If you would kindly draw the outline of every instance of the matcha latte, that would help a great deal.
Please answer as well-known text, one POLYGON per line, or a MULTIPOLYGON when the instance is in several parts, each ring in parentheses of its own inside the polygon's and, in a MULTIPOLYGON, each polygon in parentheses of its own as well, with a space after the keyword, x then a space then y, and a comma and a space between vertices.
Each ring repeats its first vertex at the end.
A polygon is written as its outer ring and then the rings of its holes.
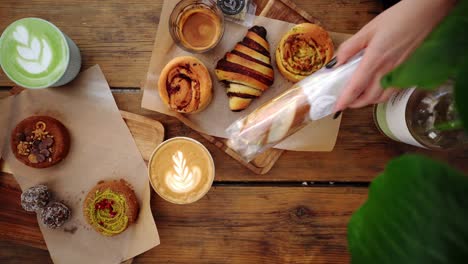
POLYGON ((0 38, 0 64, 4 72, 12 81, 21 86, 27 88, 43 88, 63 85, 75 78, 79 71, 81 64, 81 57, 78 48, 74 42, 63 33, 54 25, 46 20, 35 18, 26 18, 15 21, 7 27, 0 38))

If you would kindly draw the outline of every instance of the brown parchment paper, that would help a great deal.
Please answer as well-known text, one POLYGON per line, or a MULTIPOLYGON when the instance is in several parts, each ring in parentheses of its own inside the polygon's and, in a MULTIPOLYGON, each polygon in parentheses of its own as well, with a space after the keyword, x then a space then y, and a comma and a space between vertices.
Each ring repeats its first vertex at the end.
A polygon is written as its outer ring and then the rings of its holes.
MULTIPOLYGON (((225 129, 236 120, 246 115, 292 86, 293 84, 285 79, 277 69, 274 53, 281 38, 294 24, 289 23, 264 17, 256 17, 254 24, 264 26, 267 30, 267 38, 270 44, 270 51, 272 55, 275 78, 274 84, 258 99, 254 100, 247 109, 239 113, 235 113, 229 110, 225 88, 216 78, 214 71, 217 61, 233 48, 237 42, 241 41, 247 32, 247 28, 231 22, 226 22, 224 35, 222 40, 214 50, 203 54, 192 54, 181 49, 173 42, 169 32, 168 21, 170 14, 178 1, 171 1, 165 0, 163 6, 154 47, 146 79, 143 84, 144 94, 141 107, 176 117, 191 128, 203 133, 218 137, 226 138, 225 129), (214 96, 212 102, 205 110, 200 113, 189 115, 180 114, 169 110, 160 99, 157 89, 157 84, 161 70, 172 58, 185 55, 191 55, 200 59, 207 67, 213 80, 214 96)), ((277 148, 301 151, 331 151, 335 144, 340 125, 341 117, 334 120, 330 116, 305 127, 275 147, 277 148)), ((344 41, 350 35, 339 33, 330 33, 336 47, 344 41)))
POLYGON ((99 67, 95 66, 83 72, 73 83, 62 87, 37 90, 26 90, 19 94, 0 101, 0 110, 7 109, 9 118, 0 119, 8 129, 2 135, 4 139, 3 157, 23 190, 37 184, 45 183, 54 194, 54 199, 62 201, 72 209, 72 217, 63 227, 55 230, 43 226, 38 216, 38 222, 52 259, 56 263, 91 263, 96 264, 119 263, 144 252, 158 245, 160 241, 150 206, 150 191, 146 166, 127 127, 122 119, 104 76, 99 67), (50 168, 42 169, 30 168, 17 161, 10 149, 10 132, 18 122, 32 115, 48 115, 61 121, 69 130, 71 137, 70 153, 62 162, 50 168), (104 237, 87 225, 82 212, 83 201, 89 190, 99 181, 124 178, 133 186, 141 208, 137 222, 121 234, 114 237, 104 237))

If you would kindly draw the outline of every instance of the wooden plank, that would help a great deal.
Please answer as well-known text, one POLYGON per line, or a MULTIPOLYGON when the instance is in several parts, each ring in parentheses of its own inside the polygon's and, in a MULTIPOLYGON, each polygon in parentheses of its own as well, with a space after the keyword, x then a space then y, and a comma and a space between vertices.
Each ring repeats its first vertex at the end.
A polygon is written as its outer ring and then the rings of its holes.
MULTIPOLYGON (((215 181, 219 182, 246 181, 270 181, 355 182, 368 182, 375 178, 382 171, 389 160, 405 153, 419 153, 445 161, 468 174, 468 152, 463 150, 446 153, 421 149, 394 141, 382 135, 375 126, 372 113, 372 106, 361 109, 346 110, 344 114, 336 146, 332 152, 285 152, 267 175, 258 175, 247 169, 237 161, 227 156, 224 152, 197 133, 174 118, 140 108, 142 92, 135 90, 126 90, 120 91, 114 90, 113 95, 119 109, 138 114, 161 122, 165 128, 166 138, 181 136, 191 137, 203 143, 210 150, 216 165, 216 176, 215 181)), ((9 93, 0 91, 0 98, 9 93)))
POLYGON ((228 156, 217 147, 211 144, 201 136, 174 118, 140 108, 140 102, 142 95, 139 91, 124 93, 114 92, 114 97, 120 109, 146 116, 161 121, 166 128, 166 134, 168 138, 176 136, 189 136, 201 141, 210 151, 214 158, 216 166, 216 181, 316 181, 367 182, 372 180, 382 171, 389 160, 404 153, 419 153, 446 161, 463 171, 468 173, 468 152, 461 150, 447 153, 425 150, 394 141, 382 135, 376 128, 373 120, 372 107, 361 109, 345 110, 335 149, 331 152, 285 152, 267 175, 256 175, 228 156))
POLYGON ((270 0, 265 7, 261 12, 260 15, 263 16, 298 24, 308 22, 320 25, 322 24, 318 18, 314 17, 302 9, 298 8, 296 4, 292 1, 288 0, 270 0))
MULTIPOLYGON (((310 263, 342 263, 348 260, 346 239, 347 223, 353 211, 360 206, 367 196, 367 188, 336 187, 249 187, 219 186, 213 188, 202 200, 189 206, 181 206, 168 203, 152 193, 152 210, 155 215, 161 239, 161 245, 135 258, 135 263, 310 263)), ((18 241, 18 238, 41 237, 34 215, 24 212, 20 207, 20 192, 13 177, 2 175, 0 179, 0 197, 3 205, 0 214, 0 240, 26 244, 37 247, 45 247, 42 240, 38 243, 32 240, 18 241), (10 216, 15 212, 15 218, 10 216)), ((49 258, 39 251, 31 251, 31 254, 37 254, 38 262, 43 263, 49 258)), ((26 252, 15 247, 17 253, 26 252)))
MULTIPOLYGON (((164 128, 160 122, 156 120, 136 114, 121 110, 120 112, 130 131, 140 152, 142 156, 145 161, 149 161, 151 155, 154 150, 164 139, 164 128)), ((0 159, 0 171, 2 172, 11 173, 11 169, 9 168, 8 164, 4 164, 0 159)))
MULTIPOLYGON (((336 1, 324 0, 302 1, 295 0, 293 1, 299 9, 303 10, 312 16, 320 19, 323 27, 328 30, 331 31, 346 33, 355 33, 383 10, 382 1, 367 0, 363 1, 354 1, 344 0, 336 1)), ((290 0, 280 0, 283 1, 292 1, 290 0)))
MULTIPOLYGON (((124 0, 102 1, 70 1, 42 0, 38 1, 20 0, 2 0, 0 6, 0 33, 4 30, 6 26, 16 20, 26 16, 43 18, 54 23, 77 43, 83 57, 83 68, 86 69, 96 64, 100 65, 110 85, 118 87, 140 87, 140 82, 146 75, 147 69, 162 6, 162 1, 146 0, 138 0, 128 1, 124 0)), ((0 86, 11 86, 12 84, 0 70, 0 86)))
MULTIPOLYGON (((148 0, 136 0, 128 1, 124 0, 104 1, 92 0, 82 1, 70 0, 66 1, 46 0, 35 1, 23 0, 2 0, 0 6, 0 32, 4 30, 6 26, 18 19, 26 16, 39 17, 49 20, 59 27, 76 42, 82 52, 84 70, 95 64, 100 65, 111 87, 140 87, 140 82, 145 77, 151 53, 162 6, 162 1, 148 0)), ((326 0, 300 1, 294 1, 300 9, 322 21, 327 30, 338 32, 354 33, 372 18, 381 10, 379 1, 330 1, 326 0)), ((0 69, 0 86, 11 86, 12 84, 0 69)), ((269 1, 264 0, 256 0, 261 11, 269 1)))
POLYGON ((23 245, 0 239, 0 263, 17 263, 15 264, 24 263, 32 263, 51 264, 53 263, 49 256, 48 250, 43 249, 35 248, 28 246, 23 245))

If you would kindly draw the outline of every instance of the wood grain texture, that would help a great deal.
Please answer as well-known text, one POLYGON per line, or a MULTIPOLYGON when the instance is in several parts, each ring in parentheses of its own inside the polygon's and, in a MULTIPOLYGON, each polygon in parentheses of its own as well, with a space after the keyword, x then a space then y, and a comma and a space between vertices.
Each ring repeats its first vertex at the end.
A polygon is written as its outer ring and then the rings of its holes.
MULTIPOLYGON (((138 90, 114 90, 113 95, 119 109, 147 117, 161 122, 165 128, 166 139, 178 136, 185 136, 193 138, 205 145, 213 156, 216 166, 215 182, 278 182, 282 181, 289 182, 295 181, 320 182, 369 182, 382 172, 389 160, 405 153, 419 153, 445 161, 468 174, 468 152, 463 150, 446 153, 421 149, 391 140, 380 133, 375 126, 372 113, 372 107, 345 111, 335 149, 331 152, 294 152, 286 151, 276 163, 272 170, 268 174, 258 175, 245 167, 237 161, 227 156, 223 150, 212 144, 202 136, 186 126, 176 119, 156 112, 145 110, 140 107, 142 92, 138 90)), ((9 92, 0 92, 0 98, 9 92)))
POLYGON ((293 1, 299 9, 303 10, 313 17, 318 18, 325 29, 330 31, 346 33, 355 33, 371 20, 383 10, 382 1, 366 0, 339 0, 335 1, 325 0, 301 1, 295 0, 293 1))
MULTIPOLYGON (((142 156, 145 161, 149 161, 151 155, 154 150, 164 139, 164 128, 160 122, 153 119, 136 114, 120 110, 120 112, 129 129, 142 156)), ((4 163, 0 159, 0 171, 2 172, 11 173, 11 170, 8 165, 4 163)))
POLYGON ((140 101, 143 94, 139 91, 125 93, 115 92, 113 94, 119 108, 124 110, 142 115, 161 121, 165 128, 167 138, 178 136, 186 136, 194 138, 202 142, 212 154, 216 165, 216 181, 310 181, 367 182, 372 180, 382 171, 389 160, 405 153, 421 153, 448 162, 463 171, 468 173, 468 152, 463 150, 446 153, 426 150, 396 142, 382 135, 376 128, 373 120, 372 107, 361 109, 348 110, 344 112, 340 130, 335 148, 332 152, 292 152, 288 151, 283 154, 269 173, 264 175, 257 175, 244 167, 235 160, 229 157, 220 149, 212 144, 200 135, 184 125, 174 118, 140 108, 140 101))
POLYGON ((0 240, 0 263, 9 264, 13 264, 26 263, 30 264, 32 263, 51 264, 53 263, 49 256, 48 250, 43 249, 30 247, 15 243, 11 241, 4 240, 0 240))
MULTIPOLYGON (((18 19, 26 16, 43 18, 54 23, 75 41, 81 50, 83 58, 83 70, 99 63, 111 87, 140 87, 140 83, 146 74, 159 19, 163 1, 159 0, 117 0, 109 1, 87 0, 82 1, 72 0, 57 1, 53 0, 1 0, 0 5, 0 32, 4 30, 6 26, 18 19)), ((300 1, 292 1, 303 11, 320 20, 327 30, 338 32, 354 33, 381 10, 380 4, 376 1, 330 1, 326 0, 300 1)), ((11 86, 11 83, 0 69, 0 86, 11 86)), ((259 11, 263 9, 269 0, 257 0, 259 11)))
POLYGON ((294 1, 287 0, 270 0, 261 11, 259 15, 263 16, 298 24, 308 22, 320 25, 322 24, 318 18, 314 17, 306 12, 305 10, 298 8, 294 1))
POLYGON ((153 119, 125 111, 120 110, 120 112, 130 131, 140 152, 142 156, 145 161, 149 161, 151 155, 155 149, 159 144, 163 142, 164 138, 164 127, 160 122, 153 119))
MULTIPOLYGON (((162 244, 154 249, 136 258, 134 263, 347 263, 349 259, 346 247, 346 225, 351 214, 367 198, 367 189, 350 187, 293 187, 287 184, 280 188, 280 182, 322 181, 327 182, 368 182, 381 172, 388 160, 406 152, 424 153, 447 161, 468 173, 468 153, 433 153, 392 141, 381 135, 374 126, 371 108, 345 111, 335 151, 328 153, 286 152, 267 175, 256 175, 195 132, 174 118, 141 109, 141 92, 134 89, 116 90, 113 94, 119 108, 163 122, 167 137, 186 136, 199 140, 211 151, 216 164, 216 185, 204 199, 192 205, 182 206, 169 204, 152 193, 152 205, 162 244), (236 186, 230 182, 263 182, 272 187, 236 186)), ((118 88, 137 88, 146 73, 162 5, 162 0, 103 1, 91 0, 73 0, 0 0, 0 32, 15 19, 27 16, 42 17, 55 23, 78 44, 82 51, 85 69, 99 63, 111 86, 118 88)), ((51 263, 34 216, 23 211, 20 206, 20 188, 11 176, 0 173, 0 263, 51 263)), ((376 15, 381 9, 380 1, 330 0, 294 1, 298 7, 318 19, 327 30, 338 32, 354 33, 376 15)), ((0 86, 12 85, 0 70, 0 86)), ((261 11, 272 0, 256 0, 261 11)), ((268 12, 277 12, 278 8, 273 8, 268 12)))
MULTIPOLYGON (((130 1, 122 0, 105 1, 87 0, 82 1, 66 0, 62 1, 50 0, 1 0, 0 5, 0 32, 4 31, 7 25, 20 18, 26 17, 39 17, 50 21, 55 24, 77 44, 81 51, 84 70, 96 64, 100 65, 110 85, 117 87, 139 87, 141 81, 146 74, 163 1, 145 0, 134 0, 130 1)), ((0 71, 0 86, 9 86, 13 84, 0 71)))
MULTIPOLYGON (((202 200, 189 206, 172 205, 153 194, 151 204, 161 238, 161 245, 135 258, 133 263, 344 263, 348 261, 346 237, 346 227, 351 214, 367 197, 367 188, 337 187, 252 187, 219 186, 213 188, 202 200)), ((0 175, 0 198, 3 202, 0 218, 0 240, 25 244, 36 247, 45 248, 36 220, 35 216, 22 211, 19 198, 20 194, 19 187, 11 176, 0 175), (12 211, 19 211, 14 220, 10 218, 12 211)), ((7 252, 5 248, 0 250, 0 258, 11 261, 17 255, 25 251, 18 246, 7 252)), ((36 263, 47 263, 48 257, 43 251, 31 250, 27 254, 34 254, 36 263)), ((28 263, 26 260, 18 263, 28 263)))

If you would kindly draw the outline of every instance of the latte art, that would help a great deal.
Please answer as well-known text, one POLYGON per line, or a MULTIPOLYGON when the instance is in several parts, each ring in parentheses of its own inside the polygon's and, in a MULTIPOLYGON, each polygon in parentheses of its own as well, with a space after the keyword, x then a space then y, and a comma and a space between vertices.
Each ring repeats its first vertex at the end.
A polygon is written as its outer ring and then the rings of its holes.
POLYGON ((74 42, 53 24, 45 20, 37 18, 23 18, 12 23, 2 33, 0 39, 0 65, 5 73, 12 81, 21 86, 27 88, 36 89, 60 86, 70 82, 78 74, 81 64, 81 56, 78 48, 74 42))
POLYGON ((18 42, 17 49, 18 55, 17 60, 18 64, 27 72, 34 74, 38 74, 43 72, 47 70, 51 63, 52 59, 52 51, 50 46, 48 42, 44 39, 39 39, 36 37, 31 37, 28 30, 23 26, 19 25, 16 29, 13 34, 14 39, 18 42))
POLYGON ((184 157, 183 153, 181 151, 177 151, 177 153, 173 155, 172 159, 174 163, 174 172, 167 172, 165 181, 168 187, 173 191, 178 193, 187 192, 193 190, 198 184, 200 180, 201 175, 201 171, 199 167, 195 166, 191 168, 187 167, 187 162, 184 157))
POLYGON ((200 199, 207 193, 211 186, 214 178, 214 164, 210 154, 206 148, 198 142, 189 138, 178 137, 169 140, 161 144, 154 152, 149 162, 149 176, 152 187, 161 197, 170 202, 178 204, 185 204, 194 202, 200 199))

